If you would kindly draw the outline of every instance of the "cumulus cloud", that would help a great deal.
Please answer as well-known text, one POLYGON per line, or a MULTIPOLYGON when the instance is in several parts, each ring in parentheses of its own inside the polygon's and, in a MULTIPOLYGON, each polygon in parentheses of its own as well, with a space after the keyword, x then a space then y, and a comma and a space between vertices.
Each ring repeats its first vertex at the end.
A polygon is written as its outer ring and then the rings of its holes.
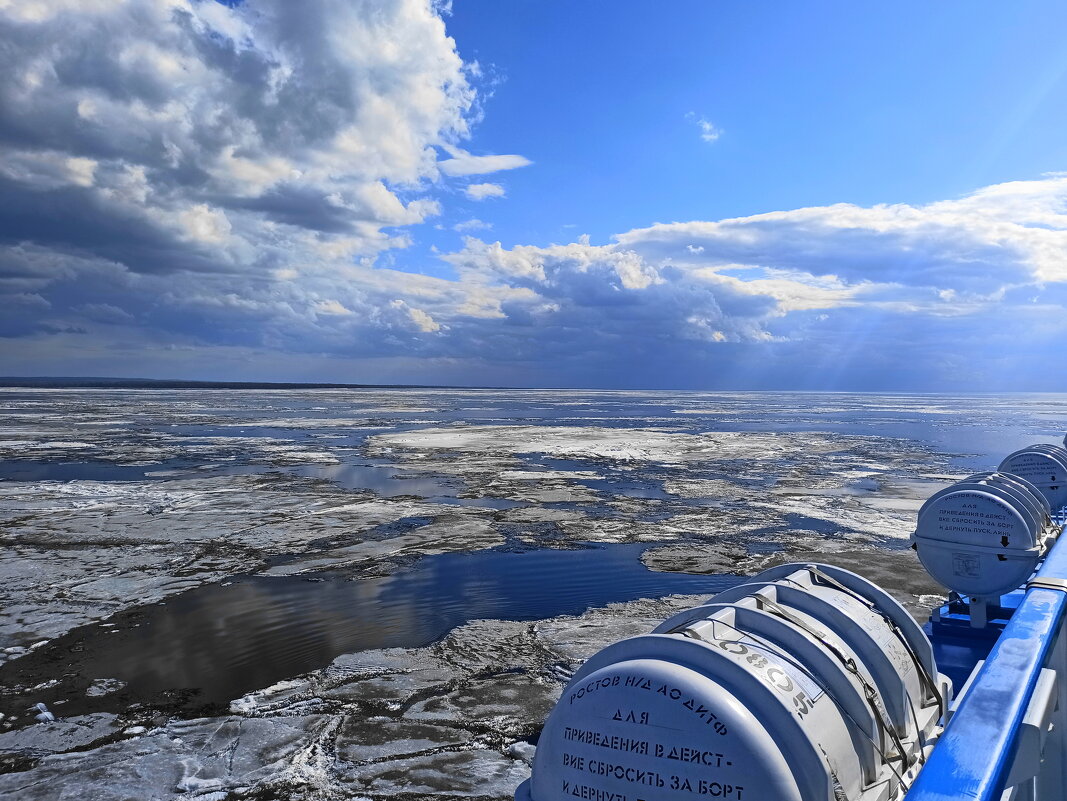
POLYGON ((586 237, 568 245, 509 247, 470 238, 461 251, 445 256, 466 283, 527 290, 501 307, 518 336, 538 336, 538 345, 558 356, 572 349, 558 368, 579 375, 574 348, 584 353, 583 368, 604 379, 599 363, 615 363, 614 380, 625 374, 637 381, 697 385, 745 379, 759 385, 912 387, 1011 388, 1010 376, 1067 366, 1061 341, 1067 334, 1067 318, 1060 307, 1067 293, 1067 176, 1049 176, 1043 179, 988 187, 964 197, 920 206, 857 206, 843 204, 716 221, 658 224, 620 234, 610 244, 592 245, 586 237), (958 354, 973 352, 975 341, 983 342, 983 361, 961 359, 958 354))
POLYGON ((822 388, 1012 388, 1015 377, 1067 370, 1062 342, 1067 333, 1067 280, 1056 272, 1056 254, 1067 260, 1067 180, 1055 177, 985 189, 963 198, 917 207, 827 206, 717 221, 659 224, 622 233, 604 245, 584 237, 560 246, 504 245, 469 236, 460 250, 440 256, 456 271, 452 280, 375 267, 373 260, 334 265, 330 274, 298 262, 276 271, 264 292, 228 273, 202 274, 194 284, 151 275, 136 278, 107 262, 82 262, 72 270, 96 276, 91 284, 68 284, 58 293, 39 277, 55 267, 53 253, 22 245, 15 259, 0 262, 0 283, 20 298, 0 334, 47 336, 75 352, 93 334, 122 328, 124 308, 137 308, 136 325, 143 338, 204 353, 216 347, 279 354, 305 353, 330 365, 367 363, 408 372, 388 373, 390 380, 559 385, 650 386, 776 386, 822 388), (76 286, 81 306, 64 315, 62 305, 76 286), (976 341, 982 342, 982 360, 968 359, 976 341))
POLYGON ((1051 176, 1044 179, 988 187, 965 197, 921 206, 897 205, 857 206, 846 204, 776 212, 720 221, 658 224, 619 235, 619 244, 637 248, 645 257, 719 266, 732 263, 763 264, 808 275, 833 274, 848 282, 868 280, 888 285, 897 282, 913 287, 946 289, 994 298, 999 290, 1015 283, 1067 280, 1067 264, 1063 258, 1067 244, 1067 176, 1051 176))
POLYGON ((465 135, 474 96, 467 69, 429 0, 327 0, 299 5, 277 0, 229 5, 193 0, 114 0, 110 2, 37 1, 0 4, 0 66, 6 78, 0 87, 0 246, 13 258, 26 247, 47 251, 77 268, 78 260, 101 260, 140 275, 198 272, 260 275, 273 268, 326 255, 336 259, 373 254, 406 242, 382 228, 416 224, 440 211, 426 191, 437 176, 436 148, 465 135))
POLYGON ((322 314, 333 315, 349 315, 353 312, 335 299, 326 299, 317 302, 314 306, 315 311, 322 314))
POLYGON ((505 189, 500 185, 492 183, 469 184, 464 190, 467 197, 473 200, 482 200, 492 197, 501 197, 505 196, 505 189))
POLYGON ((452 158, 438 162, 439 169, 448 176, 463 176, 489 173, 504 170, 514 169, 532 164, 531 160, 519 155, 495 155, 475 156, 457 147, 443 145, 444 148, 452 158))
MULTIPOLYGON (((0 1, 0 149, 0 303, 10 314, 1 334, 17 336, 125 325, 144 325, 144 340, 319 350, 404 349, 409 337, 440 329, 423 309, 388 310, 397 293, 372 266, 380 252, 410 244, 404 229, 440 214, 438 148, 449 149, 454 163, 444 169, 465 174, 528 163, 519 156, 475 157, 453 145, 465 137, 476 98, 471 78, 478 70, 462 60, 440 17, 445 5, 427 0, 317 0, 309 5, 270 0, 227 5, 196 0, 0 1)), ((498 292, 441 290, 469 313, 496 313, 498 292)), ((393 279, 416 296, 426 288, 413 279, 393 279)))
POLYGON ((442 327, 433 317, 421 309, 409 306, 405 301, 398 299, 392 302, 391 306, 396 309, 406 314, 416 329, 423 333, 435 333, 441 331, 442 327))
MULTIPOLYGON (((0 4, 0 149, 0 336, 20 339, 1 355, 5 372, 102 373, 187 364, 186 375, 225 362, 238 376, 268 378, 283 364, 295 378, 321 363, 318 378, 476 383, 680 386, 871 386, 905 376, 954 381, 961 388, 981 389, 1032 368, 1053 375, 1067 357, 1067 175, 1001 184, 929 205, 831 205, 719 220, 650 224, 594 245, 587 237, 557 245, 505 244, 472 237, 443 257, 455 275, 447 279, 405 271, 411 229, 441 213, 449 179, 524 166, 524 156, 475 156, 460 148, 475 104, 474 69, 464 64, 431 0, 319 0, 312 5, 266 0, 232 6, 191 0, 26 1, 0 4), (944 354, 970 351, 982 341, 983 365, 944 354), (344 365, 372 365, 377 374, 343 372, 344 365), (167 362, 137 356, 166 350, 167 362)), ((473 199, 504 196, 500 184, 479 182, 463 189, 473 199)), ((489 226, 472 218, 453 227, 468 234, 489 226)))

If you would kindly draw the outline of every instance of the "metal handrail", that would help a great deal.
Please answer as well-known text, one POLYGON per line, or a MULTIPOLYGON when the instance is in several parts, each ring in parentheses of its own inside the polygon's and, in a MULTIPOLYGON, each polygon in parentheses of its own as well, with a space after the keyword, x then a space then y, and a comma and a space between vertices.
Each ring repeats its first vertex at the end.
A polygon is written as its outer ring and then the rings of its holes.
MULTIPOLYGON (((1018 753, 1023 722, 1043 668, 1052 667, 1060 672, 1059 680, 1061 688, 1066 678, 1062 671, 1066 666, 1051 663, 1060 661, 1061 653, 1054 658, 1053 649, 1067 616, 1067 535, 1063 535, 1053 547, 1032 580, 1025 595, 935 746, 929 759, 905 797, 905 801, 935 801, 952 800, 998 801, 1008 787, 1007 782, 1018 753)), ((1062 773, 1064 760, 1058 756, 1053 762, 1057 771, 1062 773)), ((1064 787, 1063 776, 1051 778, 1050 784, 1064 787)), ((1061 702, 1058 721, 1067 712, 1061 702)), ((1061 728, 1055 740, 1062 744, 1061 728)))

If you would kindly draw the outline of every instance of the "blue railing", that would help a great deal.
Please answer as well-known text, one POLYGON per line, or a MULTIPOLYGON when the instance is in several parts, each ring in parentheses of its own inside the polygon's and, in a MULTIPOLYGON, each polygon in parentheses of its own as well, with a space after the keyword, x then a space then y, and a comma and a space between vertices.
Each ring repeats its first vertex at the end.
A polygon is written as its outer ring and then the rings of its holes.
POLYGON ((905 801, 935 801, 967 799, 998 801, 1009 791, 1009 798, 1061 801, 1067 797, 1067 781, 1064 733, 1067 725, 1067 645, 1062 634, 1067 613, 1067 533, 1059 539, 1029 584, 1025 595, 983 665, 967 689, 926 764, 905 797, 905 801))

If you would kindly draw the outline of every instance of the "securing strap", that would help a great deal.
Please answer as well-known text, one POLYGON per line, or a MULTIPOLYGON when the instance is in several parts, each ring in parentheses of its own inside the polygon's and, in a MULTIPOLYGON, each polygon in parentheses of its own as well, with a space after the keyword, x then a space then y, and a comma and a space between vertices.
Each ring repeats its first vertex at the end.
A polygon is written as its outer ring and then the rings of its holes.
MULTIPOLYGON (((885 708, 878 703, 879 696, 877 691, 859 671, 854 659, 849 657, 827 638, 826 634, 811 626, 776 602, 756 593, 753 597, 757 604, 801 629, 811 635, 838 660, 848 673, 855 677, 862 686, 865 700, 870 708, 876 722, 883 733, 893 744, 905 769, 909 766, 906 750, 893 725, 887 720, 885 708)), ((888 762, 894 755, 886 753, 879 748, 884 761, 888 762)))
MULTIPOLYGON (((884 763, 896 777, 902 786, 909 788, 903 776, 892 764, 895 759, 900 759, 903 772, 907 770, 906 754, 902 745, 892 729, 883 718, 875 702, 876 692, 860 675, 856 674, 864 685, 866 698, 873 711, 876 723, 894 742, 898 749, 898 754, 886 754, 882 742, 878 742, 866 734, 862 725, 856 720, 823 682, 804 664, 772 643, 753 633, 741 629, 723 620, 711 619, 713 631, 715 626, 721 625, 759 644, 771 652, 782 658, 803 673, 821 689, 843 716, 852 721, 863 735, 870 741, 884 763)), ((719 639, 712 633, 713 640, 709 640, 689 626, 704 621, 694 620, 682 624, 672 629, 668 633, 677 633, 689 638, 710 644, 719 639)), ((762 596, 753 595, 765 602, 780 607, 762 596)), ((846 663, 851 663, 853 672, 855 668, 853 661, 846 658, 846 663)), ((796 621, 797 625, 802 625, 803 621, 796 621)), ((833 650, 831 644, 823 643, 833 650)))
POLYGON ((883 619, 906 650, 916 666, 920 681, 924 688, 937 703, 939 717, 943 717, 945 713, 945 701, 938 688, 934 679, 927 670, 923 662, 908 641, 898 624, 875 604, 865 597, 823 572, 813 565, 808 565, 807 569, 813 578, 850 595, 859 601, 869 609, 883 619))

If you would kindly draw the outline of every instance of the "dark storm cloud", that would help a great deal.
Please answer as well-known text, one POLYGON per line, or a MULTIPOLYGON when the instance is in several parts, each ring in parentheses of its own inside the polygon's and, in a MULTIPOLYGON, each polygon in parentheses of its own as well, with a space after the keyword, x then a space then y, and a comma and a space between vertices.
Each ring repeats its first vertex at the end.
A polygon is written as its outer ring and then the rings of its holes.
POLYGON ((223 269, 223 265, 208 249, 184 243, 171 231, 139 214, 135 209, 111 206, 91 189, 75 186, 52 189, 32 189, 23 184, 0 177, 0 245, 12 245, 27 242, 62 253, 97 257, 123 264, 133 272, 162 273, 181 271, 208 272, 223 269))
POLYGON ((97 353, 174 345, 177 350, 231 346, 313 353, 382 355, 439 351, 442 327, 416 302, 402 300, 414 288, 461 306, 485 306, 464 290, 439 288, 365 266, 381 251, 407 242, 394 231, 437 212, 427 192, 439 178, 436 149, 455 144, 466 134, 466 115, 474 99, 465 67, 429 0, 316 0, 310 4, 268 0, 233 6, 183 0, 47 0, 0 8, 0 148, 0 301, 3 335, 25 343, 5 354, 8 365, 28 354, 31 340, 59 354, 66 345, 97 353), (403 202, 391 187, 404 187, 403 202))
MULTIPOLYGON (((275 269, 323 269, 403 243, 381 228, 417 223, 437 207, 417 191, 436 178, 436 148, 466 132, 465 114, 473 99, 463 64, 433 7, 425 0, 319 0, 304 5, 272 0, 230 7, 191 0, 117 0, 111 2, 52 0, 0 7, 0 147, 0 268, 11 281, 31 281, 47 295, 90 281, 96 264, 120 265, 136 276, 169 275, 168 289, 183 302, 197 295, 197 273, 226 273, 229 281, 213 285, 222 297, 246 300, 228 307, 271 310, 293 302, 307 310, 328 299, 310 291, 265 287, 275 269), (15 265, 26 251, 40 253, 30 274, 15 265), (403 185, 415 201, 403 203, 388 185, 403 185)), ((156 307, 149 283, 121 282, 113 305, 156 307)))
POLYGON ((374 222, 376 216, 365 211, 361 214, 348 207, 338 205, 315 188, 287 185, 280 185, 269 190, 259 197, 247 198, 219 198, 218 204, 229 209, 239 209, 260 212, 269 220, 301 228, 327 233, 343 233, 352 231, 355 223, 362 221, 374 222))

